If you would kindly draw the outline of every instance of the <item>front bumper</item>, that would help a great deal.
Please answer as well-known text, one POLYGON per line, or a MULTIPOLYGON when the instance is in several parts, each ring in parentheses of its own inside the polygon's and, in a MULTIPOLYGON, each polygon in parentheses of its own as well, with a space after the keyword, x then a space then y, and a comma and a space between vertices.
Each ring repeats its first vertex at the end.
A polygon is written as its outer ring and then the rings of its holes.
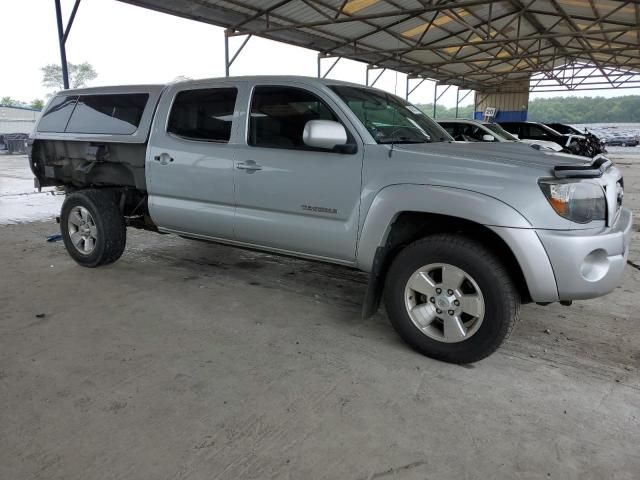
POLYGON ((609 293, 619 284, 627 261, 632 233, 632 214, 630 210, 623 208, 615 224, 599 231, 569 231, 537 230, 536 232, 545 249, 554 271, 558 292, 559 300, 573 300, 593 298, 609 293))

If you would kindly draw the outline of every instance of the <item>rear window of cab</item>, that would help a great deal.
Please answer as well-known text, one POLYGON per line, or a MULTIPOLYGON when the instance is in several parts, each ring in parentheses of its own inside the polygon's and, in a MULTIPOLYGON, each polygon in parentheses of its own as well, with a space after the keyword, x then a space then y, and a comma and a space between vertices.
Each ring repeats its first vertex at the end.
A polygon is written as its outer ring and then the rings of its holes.
POLYGON ((38 131, 44 132, 92 134, 131 135, 137 131, 149 97, 148 93, 131 93, 129 94, 76 95, 61 95, 55 98, 42 116, 38 125, 38 131))

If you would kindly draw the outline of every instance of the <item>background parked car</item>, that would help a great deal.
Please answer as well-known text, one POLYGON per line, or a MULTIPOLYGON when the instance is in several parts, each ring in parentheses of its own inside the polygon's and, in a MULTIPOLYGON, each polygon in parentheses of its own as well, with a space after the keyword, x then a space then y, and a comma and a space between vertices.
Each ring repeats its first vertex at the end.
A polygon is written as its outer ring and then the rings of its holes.
POLYGON ((601 145, 589 139, 585 135, 567 134, 563 134, 541 123, 521 121, 523 122, 500 122, 500 124, 505 130, 521 139, 542 140, 555 142, 562 147, 564 152, 588 157, 592 158, 604 152, 601 145))
POLYGON ((581 131, 577 128, 571 125, 560 123, 545 123, 545 125, 564 135, 583 135, 587 141, 590 150, 596 152, 590 156, 594 156, 600 153, 606 153, 606 143, 604 139, 587 130, 581 131))
POLYGON ((543 124, 562 134, 567 135, 565 134, 582 135, 587 132, 583 132, 576 128, 570 125, 561 123, 545 123, 543 124))
POLYGON ((632 135, 628 134, 613 134, 605 138, 606 144, 612 146, 620 146, 624 147, 629 146, 629 147, 638 146, 640 143, 640 141, 637 136, 632 135))
POLYGON ((561 151, 563 149, 557 143, 541 140, 520 140, 502 128, 499 124, 466 119, 451 119, 449 120, 441 120, 437 122, 457 141, 496 142, 520 142, 535 145, 539 148, 547 150, 561 151))

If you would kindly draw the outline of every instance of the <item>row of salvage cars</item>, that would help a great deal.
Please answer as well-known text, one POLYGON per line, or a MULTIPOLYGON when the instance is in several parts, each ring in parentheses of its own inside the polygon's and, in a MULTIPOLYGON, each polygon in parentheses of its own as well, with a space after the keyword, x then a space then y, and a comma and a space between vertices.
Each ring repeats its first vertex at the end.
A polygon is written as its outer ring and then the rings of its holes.
POLYGON ((482 121, 463 119, 439 120, 438 122, 456 141, 475 142, 522 142, 530 144, 533 148, 561 152, 593 158, 598 155, 606 153, 605 143, 592 133, 580 131, 571 126, 557 123, 550 124, 522 121, 493 123, 482 121))

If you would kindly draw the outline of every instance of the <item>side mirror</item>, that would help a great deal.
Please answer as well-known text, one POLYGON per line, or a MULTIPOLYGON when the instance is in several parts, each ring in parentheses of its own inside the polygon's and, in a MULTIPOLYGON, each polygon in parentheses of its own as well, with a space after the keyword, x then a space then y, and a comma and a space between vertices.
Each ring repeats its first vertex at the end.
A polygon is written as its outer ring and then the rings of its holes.
POLYGON ((482 137, 482 141, 487 142, 493 142, 495 141, 495 137, 492 135, 488 134, 484 134, 482 137))
POLYGON ((305 125, 303 132, 303 142, 310 147, 328 149, 332 149, 337 146, 346 144, 347 140, 347 133, 343 125, 338 122, 327 120, 310 120, 305 125))
POLYGON ((511 135, 517 139, 519 139, 519 138, 518 134, 514 133, 511 133, 511 135))

